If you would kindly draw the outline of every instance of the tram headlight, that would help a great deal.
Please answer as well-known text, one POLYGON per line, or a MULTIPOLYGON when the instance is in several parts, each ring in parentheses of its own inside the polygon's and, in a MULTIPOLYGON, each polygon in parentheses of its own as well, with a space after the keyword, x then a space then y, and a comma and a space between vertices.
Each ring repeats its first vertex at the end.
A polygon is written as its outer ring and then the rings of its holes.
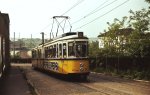
POLYGON ((82 63, 80 63, 80 67, 83 67, 85 65, 82 63))
POLYGON ((82 63, 80 63, 80 70, 81 72, 84 71, 84 64, 82 63))
POLYGON ((80 71, 82 72, 84 70, 83 67, 80 67, 80 71))

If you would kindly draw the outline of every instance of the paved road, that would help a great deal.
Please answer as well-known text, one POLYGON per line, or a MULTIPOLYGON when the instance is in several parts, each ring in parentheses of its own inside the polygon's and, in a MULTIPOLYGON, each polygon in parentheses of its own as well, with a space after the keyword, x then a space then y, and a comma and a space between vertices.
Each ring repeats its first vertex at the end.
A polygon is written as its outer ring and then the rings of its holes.
POLYGON ((1 77, 0 84, 0 95, 31 95, 31 93, 27 83, 23 76, 21 71, 19 69, 17 65, 13 65, 10 69, 5 75, 5 77, 4 75, 2 79, 1 77))
POLYGON ((81 81, 73 79, 65 79, 61 77, 56 77, 50 74, 49 74, 34 70, 29 66, 27 67, 22 67, 26 75, 27 79, 32 85, 35 88, 36 92, 40 95, 150 95, 150 83, 148 82, 137 82, 137 81, 121 79, 116 77, 108 76, 100 74, 91 73, 88 79, 88 81, 81 81))

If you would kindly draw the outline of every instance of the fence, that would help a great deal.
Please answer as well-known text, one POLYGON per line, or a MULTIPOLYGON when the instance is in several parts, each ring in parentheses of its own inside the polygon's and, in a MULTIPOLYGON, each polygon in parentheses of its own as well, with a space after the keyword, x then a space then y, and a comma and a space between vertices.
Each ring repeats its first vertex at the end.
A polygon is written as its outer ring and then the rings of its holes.
POLYGON ((117 69, 115 70, 120 71, 135 70, 141 71, 144 70, 149 70, 150 68, 150 57, 139 58, 125 57, 97 57, 93 58, 90 58, 90 69, 93 69, 99 67, 99 68, 110 69, 117 69))
POLYGON ((31 63, 31 58, 12 58, 11 61, 11 63, 31 63))
MULTIPOLYGON (((94 57, 96 58, 91 58, 89 59, 90 63, 90 69, 99 68, 103 68, 107 70, 108 68, 108 70, 110 69, 114 69, 118 71, 136 70, 142 71, 143 70, 150 70, 150 57, 139 58, 125 57, 94 57)), ((16 63, 31 63, 31 60, 33 59, 29 58, 23 59, 17 58, 13 58, 12 57, 11 62, 16 63)))

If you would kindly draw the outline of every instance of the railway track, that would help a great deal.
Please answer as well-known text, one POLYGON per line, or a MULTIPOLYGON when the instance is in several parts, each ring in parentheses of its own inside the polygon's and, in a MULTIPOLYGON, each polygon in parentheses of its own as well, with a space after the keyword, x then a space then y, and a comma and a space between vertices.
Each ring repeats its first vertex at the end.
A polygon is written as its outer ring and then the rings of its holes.
POLYGON ((79 83, 83 86, 88 87, 95 90, 100 93, 106 95, 130 95, 130 94, 123 92, 119 91, 109 88, 103 86, 99 86, 97 87, 87 84, 83 83, 79 83))
POLYGON ((96 74, 91 73, 87 81, 79 81, 71 79, 65 79, 61 77, 57 77, 50 74, 43 73, 38 71, 32 70, 31 67, 27 67, 29 68, 23 68, 23 70, 25 73, 27 79, 32 85, 36 90, 36 91, 38 94, 39 95, 150 95, 150 91, 148 88, 150 87, 149 83, 144 83, 127 80, 122 79, 114 77, 102 75, 96 74))
POLYGON ((109 82, 109 87, 114 89, 118 89, 124 92, 124 91, 129 93, 133 95, 149 95, 150 91, 149 89, 150 87, 150 83, 148 82, 139 82, 132 80, 126 79, 122 79, 117 77, 107 76, 100 74, 93 74, 93 72, 90 76, 90 80, 94 82, 105 81, 105 83, 101 85, 106 86, 107 86, 107 82, 109 82))
POLYGON ((150 82, 148 81, 136 80, 122 79, 118 77, 107 76, 103 74, 99 73, 96 73, 92 72, 90 76, 91 80, 94 81, 99 81, 99 77, 101 77, 101 79, 110 81, 119 83, 123 83, 129 85, 135 86, 139 86, 146 89, 150 87, 150 82))

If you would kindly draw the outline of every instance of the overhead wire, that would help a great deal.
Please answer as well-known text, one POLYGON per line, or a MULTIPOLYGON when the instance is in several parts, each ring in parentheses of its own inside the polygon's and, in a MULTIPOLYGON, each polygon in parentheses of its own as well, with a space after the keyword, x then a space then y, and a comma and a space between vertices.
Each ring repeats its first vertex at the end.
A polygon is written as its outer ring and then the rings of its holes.
POLYGON ((83 27, 91 23, 104 16, 113 11, 119 7, 123 5, 129 1, 130 0, 127 0, 125 1, 112 9, 105 13, 96 18, 89 22, 75 29, 74 30, 74 31, 83 27))
POLYGON ((92 11, 93 11, 87 14, 86 16, 84 16, 84 18, 90 15, 91 15, 114 3, 114 2, 116 2, 117 0, 115 0, 104 6, 103 6, 106 3, 111 0, 110 0, 105 1, 105 2, 92 11), (99 7, 103 6, 102 8, 99 7), (100 8, 100 9, 99 9, 100 8))
MULTIPOLYGON (((60 16, 62 16, 69 12, 71 10, 84 1, 85 0, 80 0, 70 8, 65 12, 60 16)), ((51 26, 49 25, 54 23, 50 23, 50 24, 49 24, 42 29, 40 30, 42 31, 49 27, 49 26, 51 26)), ((52 32, 52 31, 51 30, 51 32, 52 32)))
POLYGON ((106 1, 97 7, 99 6, 89 13, 86 15, 85 16, 74 22, 72 24, 74 24, 79 22, 87 17, 103 9, 106 7, 116 2, 117 0, 115 0, 104 6, 103 6, 104 4, 107 3, 109 0, 106 1), (102 8, 99 7, 103 6, 102 8), (100 8, 100 9, 99 9, 100 8))
POLYGON ((69 12, 71 10, 84 1, 85 0, 80 0, 70 8, 65 12, 60 16, 62 16, 69 12))
POLYGON ((50 23, 42 29, 40 31, 42 32, 43 31, 51 25, 53 23, 50 23))
MULTIPOLYGON (((98 7, 89 13, 82 18, 71 24, 74 24, 80 21, 85 18, 103 9, 104 8, 114 3, 114 2, 116 2, 117 0, 115 0, 104 6, 103 6, 105 3, 107 3, 109 0, 108 0, 101 4, 100 6, 99 6, 98 7), (100 8, 100 6, 103 6, 103 7, 100 8), (100 8, 100 9, 99 8, 100 8)), ((127 0, 104 14, 96 18, 93 20, 75 29, 76 30, 85 26, 93 22, 96 20, 102 17, 107 14, 129 1, 129 0, 127 0)), ((85 0, 79 0, 76 4, 73 5, 74 5, 61 15, 62 16, 69 12, 70 11, 85 0)), ((46 27, 45 27, 41 31, 45 30, 46 28, 50 26, 51 23, 46 26, 46 27)), ((52 31, 51 31, 52 32, 52 31)))

